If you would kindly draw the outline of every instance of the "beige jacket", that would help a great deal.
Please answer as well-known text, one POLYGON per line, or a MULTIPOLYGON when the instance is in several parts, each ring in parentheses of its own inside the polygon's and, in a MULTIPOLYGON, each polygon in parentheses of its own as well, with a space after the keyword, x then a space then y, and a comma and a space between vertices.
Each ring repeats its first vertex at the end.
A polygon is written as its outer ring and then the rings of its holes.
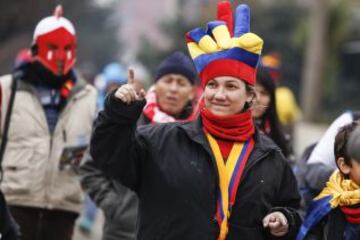
MULTIPOLYGON (((46 117, 42 106, 34 88, 29 84, 19 81, 10 122, 7 145, 3 160, 4 175, 1 187, 9 204, 13 205, 65 210, 76 212, 80 212, 83 199, 83 195, 75 168, 68 167, 61 169, 58 164, 64 147, 71 146, 77 146, 84 143, 88 144, 96 111, 96 90, 79 78, 70 95, 68 102, 60 114, 53 135, 49 133, 46 117)), ((11 75, 0 77, 2 94, 1 105, 1 128, 2 130, 10 95, 11 75)))

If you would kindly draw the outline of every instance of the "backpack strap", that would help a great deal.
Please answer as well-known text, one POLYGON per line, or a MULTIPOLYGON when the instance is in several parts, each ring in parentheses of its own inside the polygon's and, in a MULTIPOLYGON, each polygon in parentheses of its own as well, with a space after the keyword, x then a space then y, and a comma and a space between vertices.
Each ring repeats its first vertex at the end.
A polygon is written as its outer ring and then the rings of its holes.
MULTIPOLYGON (((3 175, 2 162, 6 146, 8 138, 8 132, 10 125, 10 120, 14 102, 17 85, 17 76, 14 76, 13 74, 12 79, 11 88, 11 92, 9 100, 9 104, 7 109, 4 122, 4 126, 3 133, 1 137, 0 154, 0 182, 2 181, 3 175)), ((2 91, 1 93, 0 97, 2 95, 2 91)))

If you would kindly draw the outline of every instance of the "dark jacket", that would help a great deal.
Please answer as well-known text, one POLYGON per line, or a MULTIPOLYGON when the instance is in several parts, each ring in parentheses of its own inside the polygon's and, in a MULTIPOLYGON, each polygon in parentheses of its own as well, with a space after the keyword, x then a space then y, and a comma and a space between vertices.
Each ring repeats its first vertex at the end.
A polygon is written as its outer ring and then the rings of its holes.
POLYGON ((19 226, 15 222, 13 218, 10 213, 3 194, 0 190, 0 239, 9 240, 18 240, 20 235, 19 228, 19 226))
POLYGON ((339 208, 336 208, 330 212, 327 216, 312 229, 309 232, 304 239, 307 240, 356 240, 360 239, 360 225, 350 224, 346 221, 345 217, 339 208))
MULTIPOLYGON (((216 207, 216 196, 218 185, 218 175, 215 161, 207 140, 203 132, 200 120, 187 123, 160 124, 155 126, 143 126, 136 129, 136 122, 146 101, 138 101, 128 105, 110 95, 105 104, 105 111, 101 112, 95 123, 95 128, 91 143, 91 154, 97 164, 108 176, 116 179, 126 186, 137 192, 140 199, 139 218, 140 216, 138 239, 217 239, 219 232, 219 228, 215 219, 216 207)), ((265 215, 274 210, 282 211, 286 216, 289 222, 289 233, 286 239, 293 239, 300 224, 300 219, 295 210, 299 205, 300 201, 295 178, 279 149, 271 140, 262 134, 257 133, 255 137, 256 144, 245 168, 230 219, 228 239, 256 240, 271 239, 266 230, 262 226, 262 220, 265 215)))
POLYGON ((94 166, 94 162, 90 156, 86 156, 83 163, 80 167, 81 183, 83 189, 88 193, 90 197, 95 203, 99 207, 103 210, 105 216, 105 220, 102 239, 105 240, 132 240, 136 239, 135 232, 136 234, 136 226, 138 211, 138 199, 135 193, 129 189, 123 186, 118 182, 105 177, 102 171, 101 171, 94 166))

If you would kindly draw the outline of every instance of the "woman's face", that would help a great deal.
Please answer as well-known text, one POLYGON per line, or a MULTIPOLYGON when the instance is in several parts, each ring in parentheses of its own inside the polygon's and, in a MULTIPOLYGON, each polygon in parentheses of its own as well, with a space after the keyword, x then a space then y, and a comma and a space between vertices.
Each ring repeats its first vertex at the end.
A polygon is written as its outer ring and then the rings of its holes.
POLYGON ((247 93, 246 88, 245 82, 237 78, 228 76, 220 76, 222 77, 217 77, 209 81, 205 87, 204 92, 204 100, 206 108, 214 114, 221 116, 227 116, 236 114, 240 113, 243 109, 246 102, 251 102, 253 97, 253 93, 247 93))
POLYGON ((194 90, 193 86, 187 78, 182 75, 176 74, 167 74, 162 77, 156 82, 155 87, 156 94, 158 103, 161 110, 169 114, 174 115, 181 113, 188 102, 192 100, 194 96, 194 90))
POLYGON ((255 90, 257 94, 257 101, 252 110, 253 117, 255 118, 259 118, 263 116, 263 115, 266 111, 268 107, 271 103, 271 99, 270 94, 262 85, 256 83, 255 90))

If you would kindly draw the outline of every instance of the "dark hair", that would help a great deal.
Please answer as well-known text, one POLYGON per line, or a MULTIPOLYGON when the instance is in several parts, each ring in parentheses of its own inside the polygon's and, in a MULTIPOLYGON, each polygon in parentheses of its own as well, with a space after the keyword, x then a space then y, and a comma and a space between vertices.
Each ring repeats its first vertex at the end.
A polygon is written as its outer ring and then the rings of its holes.
POLYGON ((247 93, 253 93, 254 95, 254 97, 251 102, 245 102, 245 104, 243 108, 243 110, 244 112, 250 109, 252 106, 256 95, 255 90, 253 86, 245 82, 245 88, 247 93))
POLYGON ((348 165, 351 166, 351 159, 348 154, 346 150, 347 149, 347 145, 350 135, 355 129, 358 125, 358 122, 355 121, 351 123, 344 126, 340 128, 335 138, 334 148, 335 160, 336 162, 337 160, 337 159, 341 157, 344 158, 344 162, 348 165))
POLYGON ((264 130, 267 121, 270 125, 270 133, 268 133, 269 137, 279 146, 285 156, 287 157, 290 155, 290 151, 288 147, 287 142, 280 123, 278 117, 276 109, 276 98, 275 93, 276 87, 275 83, 272 79, 269 71, 263 67, 259 67, 257 73, 257 84, 261 85, 268 92, 270 96, 270 102, 266 109, 264 113, 260 118, 258 122, 258 127, 264 130))

